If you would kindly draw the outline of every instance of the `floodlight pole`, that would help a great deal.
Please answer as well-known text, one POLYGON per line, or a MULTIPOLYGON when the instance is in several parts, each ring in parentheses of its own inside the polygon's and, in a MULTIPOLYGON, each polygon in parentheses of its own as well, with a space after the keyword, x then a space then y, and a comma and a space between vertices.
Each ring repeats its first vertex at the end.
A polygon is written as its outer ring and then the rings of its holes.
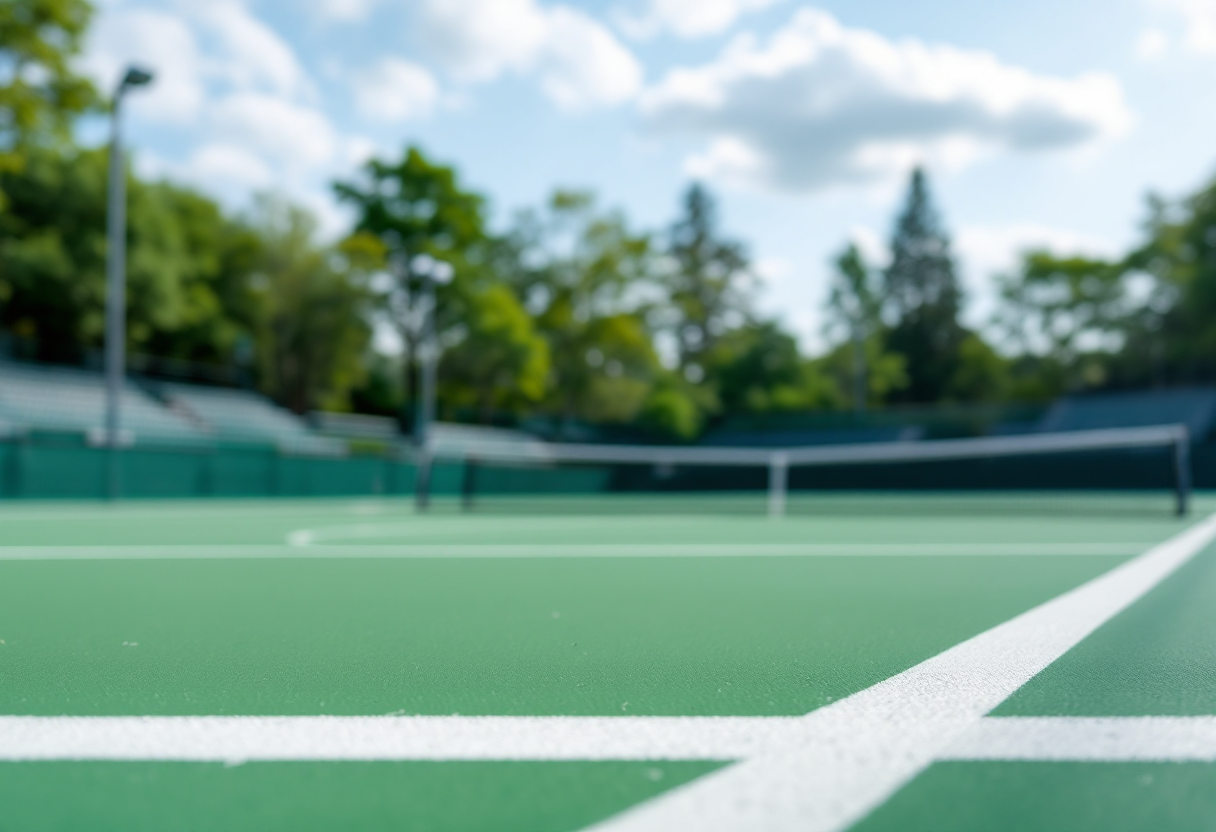
POLYGON ((128 68, 115 93, 111 117, 111 140, 109 154, 107 210, 107 272, 105 334, 105 372, 106 376, 105 439, 108 451, 108 471, 107 494, 110 499, 117 499, 121 490, 121 478, 119 448, 121 440, 121 395, 125 373, 126 297, 126 168, 122 137, 122 103, 127 90, 152 82, 151 73, 133 67, 128 68))

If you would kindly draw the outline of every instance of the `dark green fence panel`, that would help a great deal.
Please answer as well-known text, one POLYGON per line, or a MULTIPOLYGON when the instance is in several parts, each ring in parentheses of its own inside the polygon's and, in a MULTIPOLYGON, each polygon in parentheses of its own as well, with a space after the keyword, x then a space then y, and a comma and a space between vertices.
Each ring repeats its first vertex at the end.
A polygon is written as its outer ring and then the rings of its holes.
POLYGON ((278 493, 293 496, 325 496, 370 495, 385 493, 385 460, 373 458, 331 459, 296 457, 281 457, 279 461, 279 474, 278 493))
POLYGON ((14 496, 25 498, 99 498, 105 495, 108 471, 106 454, 100 450, 82 446, 62 445, 39 445, 20 443, 13 446, 15 478, 14 496))
POLYGON ((251 496, 265 496, 275 493, 278 458, 277 451, 267 448, 234 448, 218 448, 212 453, 202 493, 211 496, 228 497, 251 496))
MULTIPOLYGON (((438 463, 433 466, 431 481, 431 493, 438 495, 450 495, 462 493, 464 481, 464 465, 460 463, 438 463)), ((414 492, 414 488, 411 484, 410 493, 414 492)))
POLYGON ((0 498, 14 497, 18 481, 18 473, 15 468, 16 453, 15 446, 10 443, 0 442, 0 498))
MULTIPOLYGON (((193 497, 205 493, 204 488, 212 456, 210 453, 183 451, 167 453, 163 451, 136 447, 124 450, 119 456, 120 486, 120 495, 126 497, 148 498, 153 497, 193 497)), ((94 449, 80 449, 85 452, 102 458, 106 456, 105 451, 94 449)))
POLYGON ((386 485, 387 493, 398 495, 411 495, 415 492, 416 478, 416 468, 413 464, 396 461, 390 461, 386 470, 386 485))

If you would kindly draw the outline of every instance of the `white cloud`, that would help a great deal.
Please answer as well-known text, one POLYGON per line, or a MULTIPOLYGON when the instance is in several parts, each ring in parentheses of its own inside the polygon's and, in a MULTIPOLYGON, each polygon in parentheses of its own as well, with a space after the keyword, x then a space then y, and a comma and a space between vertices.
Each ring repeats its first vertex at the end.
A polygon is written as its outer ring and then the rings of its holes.
POLYGON ((564 5, 542 6, 534 0, 423 0, 420 15, 426 44, 457 78, 471 82, 492 80, 507 72, 538 75, 543 91, 560 107, 570 110, 617 104, 633 97, 642 85, 642 69, 636 58, 607 28, 582 12, 564 5))
POLYGON ((827 13, 805 8, 764 44, 749 36, 738 37, 715 61, 697 68, 677 68, 641 97, 641 113, 650 130, 661 135, 685 135, 705 141, 705 149, 687 161, 692 174, 773 190, 798 192, 838 185, 885 181, 917 162, 956 168, 997 149, 1024 151, 1073 147, 1122 131, 1131 121, 1118 83, 1107 75, 1091 74, 1072 79, 1047 77, 1001 63, 990 54, 907 40, 894 42, 870 31, 846 28, 827 13))
POLYGON ((306 84, 307 76, 290 46, 271 29, 253 16, 240 0, 208 0, 183 6, 194 21, 216 40, 216 54, 212 56, 210 71, 217 76, 225 78, 238 87, 265 89, 281 95, 292 95, 301 91, 306 84))
POLYGON ((1202 54, 1216 54, 1216 0, 1155 0, 1155 5, 1172 12, 1179 18, 1183 28, 1182 41, 1190 51, 1202 54))
POLYGON ((185 178, 208 187, 223 186, 235 186, 245 191, 261 190, 272 186, 274 176, 269 166, 259 157, 240 146, 216 143, 202 146, 192 153, 181 170, 185 178))
POLYGON ((640 39, 650 38, 661 32, 670 32, 679 37, 688 39, 717 34, 727 31, 739 17, 746 13, 770 7, 782 0, 646 0, 644 7, 640 12, 633 12, 623 9, 617 10, 616 17, 620 28, 629 36, 640 39))
POLYGON ((429 116, 438 102, 440 93, 438 84, 430 72, 419 65, 397 58, 385 58, 367 70, 356 74, 354 81, 355 103, 358 110, 368 118, 381 121, 396 122, 429 116))
POLYGON ((374 7, 379 4, 379 0, 314 0, 314 7, 316 12, 322 19, 343 22, 361 22, 367 19, 374 7))
POLYGON ((123 8, 101 16, 93 30, 84 61, 85 68, 106 92, 115 89, 127 65, 134 64, 154 70, 155 83, 132 101, 141 116, 155 122, 190 123, 200 114, 206 96, 201 55, 194 34, 186 23, 172 14, 145 8, 123 8))
POLYGON ((1165 53, 1170 45, 1169 35, 1159 29, 1151 28, 1142 32, 1137 39, 1135 47, 1136 58, 1147 61, 1156 59, 1165 53))
POLYGON ((227 142, 247 148, 275 161, 276 165, 290 171, 310 171, 326 165, 336 157, 339 147, 339 139, 329 119, 317 110, 263 93, 241 92, 227 96, 214 104, 209 114, 213 129, 227 142))

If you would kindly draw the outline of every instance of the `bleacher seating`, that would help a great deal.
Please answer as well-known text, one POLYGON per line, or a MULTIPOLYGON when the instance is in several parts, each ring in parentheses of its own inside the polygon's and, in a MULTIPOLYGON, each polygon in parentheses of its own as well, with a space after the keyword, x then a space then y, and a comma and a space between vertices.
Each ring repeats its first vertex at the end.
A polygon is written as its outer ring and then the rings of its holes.
POLYGON ((1192 387, 1155 390, 1088 394, 1064 397, 1053 404, 1039 423, 1038 430, 1051 432, 1147 426, 1169 424, 1185 424, 1195 440, 1205 440, 1216 426, 1216 387, 1192 387))
POLYGON ((234 442, 271 443, 290 453, 337 455, 345 453, 345 443, 319 436, 310 431, 304 420, 260 395, 251 391, 170 383, 159 385, 159 393, 170 406, 192 419, 217 439, 234 442))
MULTIPOLYGON (((77 432, 100 438, 105 423, 105 380, 101 374, 81 370, 4 362, 0 364, 0 421, 18 429, 77 432)), ((187 419, 168 409, 133 384, 127 383, 123 389, 120 401, 123 432, 137 442, 145 440, 183 442, 206 441, 206 435, 187 419)))

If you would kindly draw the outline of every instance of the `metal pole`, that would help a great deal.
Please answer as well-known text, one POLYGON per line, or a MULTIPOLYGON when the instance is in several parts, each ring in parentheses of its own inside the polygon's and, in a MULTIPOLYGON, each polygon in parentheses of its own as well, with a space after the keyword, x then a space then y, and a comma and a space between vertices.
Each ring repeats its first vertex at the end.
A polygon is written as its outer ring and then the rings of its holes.
POLYGON ((105 430, 108 458, 108 473, 107 494, 110 499, 118 499, 121 488, 120 450, 121 420, 120 400, 125 372, 125 265, 126 225, 125 161, 122 144, 121 121, 121 104, 126 84, 119 87, 114 99, 112 115, 107 212, 107 278, 105 332, 106 418, 105 430))
POLYGON ((785 515, 788 480, 788 473, 789 459, 786 453, 775 453, 770 457, 769 468, 769 480, 768 511, 770 518, 780 518, 785 515))
POLYGON ((864 413, 867 407, 868 389, 868 384, 864 341, 855 329, 853 337, 854 407, 855 413, 864 413))
POLYGON ((1178 516, 1187 516, 1189 509, 1191 482, 1190 443, 1189 432, 1183 427, 1178 434, 1173 447, 1175 483, 1176 491, 1176 512, 1178 516))
POLYGON ((420 379, 415 428, 415 442, 417 454, 416 505, 419 510, 424 510, 428 507, 431 476, 433 463, 429 440, 430 429, 434 419, 435 399, 437 346, 435 342, 435 288, 433 279, 426 275, 423 280, 423 330, 420 342, 420 379))

